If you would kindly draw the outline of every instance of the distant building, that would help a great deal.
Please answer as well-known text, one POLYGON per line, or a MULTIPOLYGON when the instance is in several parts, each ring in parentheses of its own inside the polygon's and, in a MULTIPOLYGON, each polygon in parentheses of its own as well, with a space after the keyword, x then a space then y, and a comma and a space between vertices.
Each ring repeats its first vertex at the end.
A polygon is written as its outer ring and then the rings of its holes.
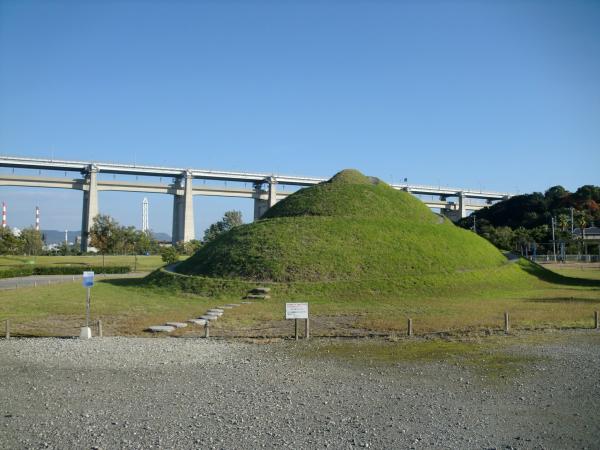
MULTIPOLYGON (((583 229, 583 236, 585 240, 600 240, 600 227, 591 226, 583 229)), ((581 228, 575 228, 573 231, 573 236, 576 238, 581 239, 582 233, 581 228)))

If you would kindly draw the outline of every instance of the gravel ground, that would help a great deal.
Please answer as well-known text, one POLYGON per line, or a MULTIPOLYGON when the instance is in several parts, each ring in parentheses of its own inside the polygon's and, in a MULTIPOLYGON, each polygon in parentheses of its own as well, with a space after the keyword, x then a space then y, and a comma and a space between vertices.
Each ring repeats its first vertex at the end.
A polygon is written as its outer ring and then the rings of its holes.
MULTIPOLYGON (((518 344, 511 350, 520 354, 544 356, 517 376, 492 382, 466 368, 440 362, 405 363, 376 367, 347 362, 298 357, 298 350, 307 344, 285 341, 261 345, 234 341, 164 338, 45 339, 14 339, 0 342, 0 447, 7 449, 34 448, 78 449, 149 448, 210 448, 221 449, 290 448, 460 448, 541 448, 556 449, 600 447, 600 340, 590 332, 561 333, 561 338, 536 345, 518 344)), ((320 343, 316 340, 308 343, 318 350, 320 343)))

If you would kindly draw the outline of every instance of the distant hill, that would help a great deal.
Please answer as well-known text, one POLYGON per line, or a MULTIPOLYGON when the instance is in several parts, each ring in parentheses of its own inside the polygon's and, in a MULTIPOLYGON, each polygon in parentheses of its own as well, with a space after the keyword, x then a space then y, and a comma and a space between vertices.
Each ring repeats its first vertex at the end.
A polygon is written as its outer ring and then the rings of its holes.
POLYGON ((153 232, 153 235, 154 239, 155 239, 162 242, 162 241, 171 242, 172 239, 170 234, 159 232, 153 232))
MULTIPOLYGON (((57 230, 40 230, 43 236, 47 245, 56 244, 60 244, 64 242, 65 236, 65 232, 57 230)), ((171 237, 168 233, 156 232, 152 234, 156 240, 161 241, 171 241, 171 237)), ((75 243, 78 236, 82 236, 80 231, 68 231, 67 233, 68 243, 75 243)))

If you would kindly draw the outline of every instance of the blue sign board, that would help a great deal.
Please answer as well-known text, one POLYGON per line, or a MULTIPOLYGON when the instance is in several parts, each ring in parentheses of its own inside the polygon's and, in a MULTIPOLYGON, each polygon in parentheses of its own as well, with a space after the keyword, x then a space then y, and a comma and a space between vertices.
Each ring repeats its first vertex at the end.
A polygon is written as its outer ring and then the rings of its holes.
POLYGON ((92 287, 94 284, 94 272, 92 271, 84 271, 83 274, 83 278, 82 283, 84 287, 92 287))

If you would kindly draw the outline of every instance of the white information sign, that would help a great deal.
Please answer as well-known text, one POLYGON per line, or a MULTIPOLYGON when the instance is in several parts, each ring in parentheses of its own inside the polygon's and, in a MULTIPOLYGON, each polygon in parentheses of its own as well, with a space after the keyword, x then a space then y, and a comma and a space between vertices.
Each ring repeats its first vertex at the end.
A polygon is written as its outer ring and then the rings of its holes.
POLYGON ((308 319, 308 303, 286 303, 286 319, 308 319))
POLYGON ((92 287, 94 284, 94 272, 92 271, 85 271, 84 270, 83 275, 82 283, 84 287, 92 287))

